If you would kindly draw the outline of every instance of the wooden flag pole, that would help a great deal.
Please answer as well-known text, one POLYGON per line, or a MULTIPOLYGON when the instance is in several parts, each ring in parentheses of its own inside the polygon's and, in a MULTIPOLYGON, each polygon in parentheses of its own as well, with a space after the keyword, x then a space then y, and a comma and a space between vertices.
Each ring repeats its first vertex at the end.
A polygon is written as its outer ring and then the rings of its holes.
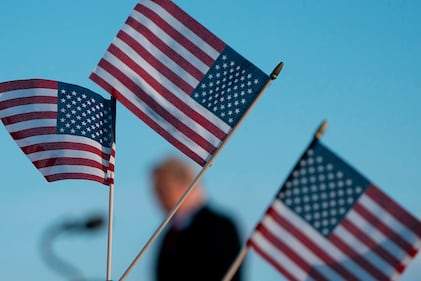
POLYGON ((247 244, 246 244, 237 256, 228 271, 225 275, 223 279, 223 281, 231 281, 234 276, 243 262, 250 248, 251 247, 247 244))
MULTIPOLYGON (((222 280, 223 281, 230 281, 238 270, 241 265, 243 262, 250 248, 250 247, 247 243, 242 249, 232 264, 222 280)), ((315 140, 319 140, 322 136, 326 130, 328 126, 328 121, 324 120, 320 125, 314 134, 313 138, 313 142, 315 140)))
POLYGON ((108 234, 107 255, 107 262, 106 279, 107 281, 111 281, 111 276, 112 256, 112 245, 113 223, 114 195, 114 185, 113 183, 109 185, 109 199, 108 220, 108 234))
POLYGON ((276 79, 281 71, 285 63, 280 62, 271 73, 270 78, 271 78, 266 84, 258 95, 255 100, 245 112, 231 131, 225 138, 218 148, 201 170, 197 175, 190 185, 180 198, 175 205, 169 212, 164 220, 159 226, 126 270, 123 274, 119 280, 121 281, 125 280, 130 272, 158 237, 177 212, 185 200, 189 195, 195 188, 202 178, 207 170, 207 169, 211 167, 214 161, 219 154, 246 117, 250 112, 266 90, 268 88, 272 81, 276 79))
POLYGON ((328 120, 323 120, 323 122, 322 122, 317 130, 314 135, 314 139, 315 139, 319 140, 325 132, 328 126, 328 120))

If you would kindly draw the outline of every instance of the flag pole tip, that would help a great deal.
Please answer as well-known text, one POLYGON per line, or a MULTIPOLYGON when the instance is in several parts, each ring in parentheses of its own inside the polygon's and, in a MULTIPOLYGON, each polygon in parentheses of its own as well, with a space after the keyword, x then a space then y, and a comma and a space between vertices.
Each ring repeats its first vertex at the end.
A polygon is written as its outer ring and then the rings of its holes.
POLYGON ((278 76, 284 66, 284 62, 281 61, 274 69, 271 74, 270 77, 273 80, 275 80, 278 76))
POLYGON ((329 123, 328 124, 328 120, 325 119, 321 124, 314 135, 315 140, 316 139, 320 139, 325 132, 327 128, 329 123))

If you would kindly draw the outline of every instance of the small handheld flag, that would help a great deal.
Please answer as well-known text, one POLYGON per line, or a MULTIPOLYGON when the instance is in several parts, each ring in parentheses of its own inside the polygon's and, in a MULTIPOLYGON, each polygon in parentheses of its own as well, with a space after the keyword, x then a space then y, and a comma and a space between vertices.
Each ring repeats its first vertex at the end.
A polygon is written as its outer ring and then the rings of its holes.
POLYGON ((120 280, 124 280, 171 220, 223 148, 272 81, 276 79, 283 66, 282 62, 277 65, 270 77, 227 45, 171 1, 167 0, 145 0, 138 3, 89 78, 102 87, 149 126, 182 152, 203 167, 202 169, 182 195, 124 273, 120 280))
POLYGON ((146 0, 138 3, 90 77, 95 82, 106 90, 148 125, 181 151, 201 165, 205 165, 271 78, 236 52, 176 5, 173 1, 163 0, 146 0))
POLYGON ((271 264, 289 280, 314 280, 318 281, 355 280, 396 280, 421 247, 421 222, 405 210, 368 180, 318 141, 328 125, 325 120, 315 134, 313 140, 296 165, 249 239, 222 280, 229 281, 235 273, 248 253, 249 248, 252 248, 271 264))
POLYGON ((298 162, 247 243, 252 248, 290 280, 396 280, 421 247, 421 222, 405 210, 376 186, 315 139, 298 162))
POLYGON ((0 83, 0 118, 12 137, 48 182, 67 179, 80 179, 96 181, 108 185, 113 183, 115 146, 114 141, 115 113, 115 101, 105 99, 90 90, 78 86, 51 80, 34 79, 30 80, 19 80, 0 83))

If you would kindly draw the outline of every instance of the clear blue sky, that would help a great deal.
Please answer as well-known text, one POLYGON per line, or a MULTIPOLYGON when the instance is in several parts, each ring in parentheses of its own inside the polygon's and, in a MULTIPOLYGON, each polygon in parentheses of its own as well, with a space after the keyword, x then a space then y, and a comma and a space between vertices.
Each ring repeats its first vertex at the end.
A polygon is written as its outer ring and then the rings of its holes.
MULTIPOLYGON (((285 61, 285 68, 207 173, 205 180, 210 202, 238 218, 244 238, 248 236, 299 156, 308 143, 316 127, 325 118, 330 119, 330 127, 323 138, 324 142, 414 214, 421 218, 421 35, 421 1, 284 1, 280 0, 258 1, 198 1, 176 0, 178 4, 230 45, 269 74, 279 60, 285 61)), ((1 0, 0 5, 0 81, 31 78, 53 79, 85 86, 105 96, 105 92, 87 78, 137 1, 113 1, 1 0)), ((0 280, 57 280, 56 276, 41 261, 38 249, 40 235, 48 225, 65 217, 81 217, 92 212, 107 212, 108 188, 96 183, 77 181, 65 181, 48 184, 20 150, 4 128, 0 128, 1 157, 0 170, 2 181, 0 192, 0 280)), ((158 159, 168 153, 177 153, 172 147, 119 104, 117 115, 117 139, 113 279, 117 280, 164 216, 156 204, 148 181, 148 168, 158 159)), ((56 245, 57 252, 80 267, 87 276, 104 280, 106 264, 106 231, 98 235, 63 238, 56 245)), ((247 261, 247 280, 285 280, 252 252, 247 261)), ((152 248, 131 274, 129 280, 150 280, 156 248, 152 248)), ((421 276, 421 255, 409 267, 401 280, 412 281, 421 276)))

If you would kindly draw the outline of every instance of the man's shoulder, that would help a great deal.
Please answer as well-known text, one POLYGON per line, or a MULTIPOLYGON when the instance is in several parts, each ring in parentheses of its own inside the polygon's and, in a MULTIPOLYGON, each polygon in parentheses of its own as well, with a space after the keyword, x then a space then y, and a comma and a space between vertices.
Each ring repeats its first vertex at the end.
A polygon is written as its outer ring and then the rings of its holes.
POLYGON ((224 213, 217 211, 216 211, 212 208, 208 206, 205 206, 198 212, 195 218, 196 218, 196 222, 202 225, 214 226, 217 227, 236 228, 234 222, 234 220, 228 215, 224 213))
POLYGON ((236 223, 229 215, 216 211, 211 208, 207 207, 199 211, 190 229, 190 234, 200 241, 201 244, 206 244, 204 247, 208 248, 210 252, 226 251, 232 250, 236 254, 240 246, 240 235, 236 223))

